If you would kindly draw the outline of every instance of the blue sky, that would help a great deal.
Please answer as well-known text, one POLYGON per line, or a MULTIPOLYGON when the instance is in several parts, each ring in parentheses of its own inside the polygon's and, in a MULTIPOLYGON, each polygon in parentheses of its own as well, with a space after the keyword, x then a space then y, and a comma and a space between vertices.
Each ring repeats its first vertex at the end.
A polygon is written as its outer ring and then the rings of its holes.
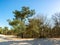
POLYGON ((31 8, 31 9, 35 9, 36 13, 39 14, 37 13, 47 14, 49 18, 52 14, 59 12, 60 12, 60 0, 0 0, 0 27, 9 26, 7 20, 7 19, 11 19, 15 16, 12 15, 15 15, 11 12, 15 10, 20 10, 22 6, 27 6, 31 8))

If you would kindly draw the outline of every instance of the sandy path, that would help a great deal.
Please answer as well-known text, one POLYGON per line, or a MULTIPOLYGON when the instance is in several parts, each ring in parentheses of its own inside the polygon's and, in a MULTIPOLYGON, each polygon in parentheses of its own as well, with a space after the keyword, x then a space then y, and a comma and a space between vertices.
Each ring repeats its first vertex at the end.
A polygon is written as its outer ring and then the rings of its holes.
POLYGON ((6 38, 10 36, 0 35, 0 45, 60 45, 60 38, 50 38, 46 39, 48 38, 42 39, 13 39, 13 40, 9 38, 6 38))

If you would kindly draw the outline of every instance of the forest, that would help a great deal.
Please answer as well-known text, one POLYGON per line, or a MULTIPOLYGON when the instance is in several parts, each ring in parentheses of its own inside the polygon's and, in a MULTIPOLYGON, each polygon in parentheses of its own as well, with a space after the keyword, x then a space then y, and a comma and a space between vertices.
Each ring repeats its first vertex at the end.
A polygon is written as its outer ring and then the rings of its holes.
POLYGON ((33 16, 37 14, 36 13, 34 9, 32 10, 28 7, 24 6, 20 9, 22 10, 17 10, 13 11, 14 18, 11 20, 12 19, 7 19, 7 21, 11 27, 10 29, 7 27, 0 27, 0 34, 9 35, 15 35, 20 38, 60 38, 60 13, 54 13, 56 14, 52 15, 51 20, 47 20, 47 16, 42 15, 41 14, 39 18, 38 16, 36 17, 33 16), (50 21, 52 20, 53 20, 51 24, 50 21), (51 25, 52 24, 54 25, 51 25))

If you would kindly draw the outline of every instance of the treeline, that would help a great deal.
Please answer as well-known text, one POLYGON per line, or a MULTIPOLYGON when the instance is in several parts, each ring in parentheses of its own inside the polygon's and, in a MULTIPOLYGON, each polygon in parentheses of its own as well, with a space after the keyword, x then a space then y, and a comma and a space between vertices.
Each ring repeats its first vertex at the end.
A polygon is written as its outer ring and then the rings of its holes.
POLYGON ((17 37, 26 38, 57 38, 58 37, 59 39, 60 35, 60 13, 55 13, 57 14, 52 15, 51 19, 53 20, 52 23, 49 22, 51 21, 47 20, 47 17, 41 15, 38 19, 38 17, 35 17, 32 15, 35 15, 35 10, 30 10, 30 8, 28 7, 24 7, 26 6, 22 7, 22 9, 20 11, 16 10, 12 13, 14 13, 14 17, 11 21, 10 18, 8 21, 10 26, 11 24, 12 28, 10 29, 7 28, 9 27, 3 27, 5 28, 0 27, 0 33, 3 34, 8 35, 6 34, 11 35, 16 35, 17 37), (50 24, 54 24, 54 26, 50 25, 50 24), (31 18, 32 16, 33 16, 33 18, 31 18))

